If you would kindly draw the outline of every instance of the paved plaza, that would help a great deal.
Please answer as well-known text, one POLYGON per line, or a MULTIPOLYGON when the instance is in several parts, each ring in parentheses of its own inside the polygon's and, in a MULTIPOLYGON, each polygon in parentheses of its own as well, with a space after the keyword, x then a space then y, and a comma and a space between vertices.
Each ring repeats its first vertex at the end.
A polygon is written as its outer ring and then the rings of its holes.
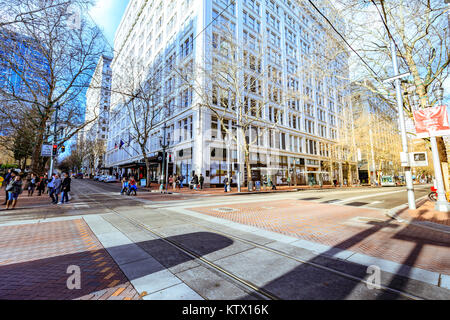
MULTIPOLYGON (((50 205, 48 196, 20 197, 17 210, 0 211, 0 232, 3 240, 0 252, 0 299, 59 299, 182 300, 349 299, 450 299, 450 232, 446 224, 405 217, 406 211, 401 211, 398 219, 387 216, 404 204, 404 192, 399 188, 310 190, 257 194, 227 195, 203 192, 165 194, 140 191, 137 197, 121 196, 117 185, 76 179, 73 184, 72 202, 64 205, 50 205), (67 285, 69 266, 79 266, 81 273, 81 288, 70 290, 67 285), (368 270, 372 265, 380 269, 380 288, 374 289, 370 287, 368 270)), ((428 191, 426 186, 416 188, 416 198, 423 198, 428 191)))

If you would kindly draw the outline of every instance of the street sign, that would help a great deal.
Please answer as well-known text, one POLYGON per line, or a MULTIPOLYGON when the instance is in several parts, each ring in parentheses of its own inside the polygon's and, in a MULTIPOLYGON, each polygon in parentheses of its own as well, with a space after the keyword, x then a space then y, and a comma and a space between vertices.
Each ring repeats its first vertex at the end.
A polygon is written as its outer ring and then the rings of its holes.
POLYGON ((410 154, 410 162, 412 167, 423 167, 428 166, 427 152, 413 152, 411 153, 410 154))
POLYGON ((53 146, 51 145, 42 145, 41 152, 41 156, 44 157, 51 157, 52 155, 52 150, 53 146))

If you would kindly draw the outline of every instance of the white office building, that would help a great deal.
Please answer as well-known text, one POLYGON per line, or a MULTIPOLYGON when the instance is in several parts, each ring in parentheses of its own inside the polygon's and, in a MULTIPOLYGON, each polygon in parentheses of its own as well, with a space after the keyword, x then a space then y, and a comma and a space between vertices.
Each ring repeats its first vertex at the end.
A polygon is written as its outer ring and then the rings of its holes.
MULTIPOLYGON (((255 121, 257 132, 263 132, 261 126, 271 126, 250 149, 250 155, 252 175, 258 179, 267 174, 276 184, 308 184, 329 183, 334 179, 341 181, 347 177, 346 170, 356 171, 356 166, 337 159, 329 159, 334 153, 329 152, 339 138, 339 128, 347 119, 344 115, 351 115, 351 99, 346 99, 349 95, 341 89, 348 75, 348 55, 342 55, 333 62, 324 63, 323 68, 334 67, 325 76, 313 73, 302 74, 307 59, 321 60, 313 55, 338 38, 329 39, 326 22, 306 2, 301 7, 297 1, 283 0, 131 0, 125 12, 116 34, 114 45, 115 56, 111 65, 113 88, 123 74, 127 73, 130 62, 137 61, 151 68, 163 68, 162 79, 161 102, 167 106, 169 112, 164 113, 148 144, 152 180, 157 181, 161 172, 161 164, 158 160, 158 155, 161 151, 160 138, 165 124, 170 160, 168 167, 169 175, 183 175, 189 182, 194 173, 204 175, 206 184, 221 185, 231 166, 238 161, 236 143, 227 144, 220 121, 209 108, 205 108, 198 89, 179 85, 184 79, 169 66, 176 65, 186 69, 205 68, 215 39, 220 38, 221 26, 225 24, 234 32, 236 38, 246 42, 250 39, 258 39, 264 46, 264 56, 261 62, 263 70, 277 70, 281 80, 274 83, 269 79, 260 82, 260 98, 272 101, 265 105, 260 115, 262 121, 255 121), (278 89, 279 95, 277 99, 267 97, 269 87, 278 89), (334 161, 333 172, 323 169, 323 163, 334 161), (294 98, 287 93, 293 91, 300 93, 294 98)), ((130 139, 130 124, 120 96, 113 91, 111 101, 112 116, 109 127, 106 161, 106 165, 112 172, 125 173, 145 177, 145 166, 143 157, 137 144, 130 139)), ((316 1, 325 14, 334 15, 332 4, 325 1, 316 1)), ((209 83, 199 72, 194 85, 207 88, 209 83)), ((229 126, 235 126, 234 115, 232 111, 227 121, 229 126)), ((236 182, 238 166, 234 165, 231 171, 236 182)), ((242 162, 241 169, 241 182, 246 179, 242 162)))
POLYGON ((95 159, 86 159, 83 165, 86 174, 93 174, 104 169, 106 145, 108 138, 108 133, 111 91, 111 77, 112 73, 111 66, 112 58, 104 55, 100 58, 86 93, 86 103, 85 120, 86 124, 82 133, 79 134, 79 139, 83 139, 87 143, 96 144, 97 151, 95 155, 95 159), (101 150, 104 144, 103 153, 101 150))

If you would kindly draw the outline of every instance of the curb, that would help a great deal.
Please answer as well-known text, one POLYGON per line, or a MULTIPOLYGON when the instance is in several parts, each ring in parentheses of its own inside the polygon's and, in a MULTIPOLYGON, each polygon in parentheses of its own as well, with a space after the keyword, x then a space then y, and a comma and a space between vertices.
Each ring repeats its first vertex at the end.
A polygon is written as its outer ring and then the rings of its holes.
MULTIPOLYGON (((450 233, 450 227, 436 223, 427 221, 413 221, 413 219, 403 219, 398 217, 398 214, 402 212, 408 208, 408 204, 404 204, 391 209, 385 211, 385 215, 401 223, 405 223, 409 225, 430 229, 439 232, 450 233)), ((426 195, 416 200, 416 208, 422 205, 428 200, 428 195, 426 195)))

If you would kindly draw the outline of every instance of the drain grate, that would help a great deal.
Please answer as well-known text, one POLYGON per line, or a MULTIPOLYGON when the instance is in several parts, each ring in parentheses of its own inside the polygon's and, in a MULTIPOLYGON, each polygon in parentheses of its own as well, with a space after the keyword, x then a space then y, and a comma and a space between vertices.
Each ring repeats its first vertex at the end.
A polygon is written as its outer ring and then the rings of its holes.
POLYGON ((224 213, 228 213, 237 211, 236 209, 232 208, 222 207, 224 208, 217 208, 213 210, 224 213))
POLYGON ((322 198, 318 197, 310 197, 308 198, 303 198, 298 200, 302 200, 309 201, 314 200, 318 200, 322 198))

